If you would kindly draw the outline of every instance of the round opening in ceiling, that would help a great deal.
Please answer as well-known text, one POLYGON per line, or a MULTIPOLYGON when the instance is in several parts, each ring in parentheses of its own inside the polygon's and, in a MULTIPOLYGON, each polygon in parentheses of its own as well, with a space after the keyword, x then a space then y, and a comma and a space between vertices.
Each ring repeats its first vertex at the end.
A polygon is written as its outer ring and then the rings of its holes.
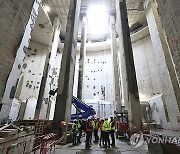
POLYGON ((90 37, 95 39, 98 38, 102 38, 106 36, 109 32, 109 16, 108 11, 106 5, 90 4, 88 10, 87 14, 88 30, 88 35, 90 35, 90 37))

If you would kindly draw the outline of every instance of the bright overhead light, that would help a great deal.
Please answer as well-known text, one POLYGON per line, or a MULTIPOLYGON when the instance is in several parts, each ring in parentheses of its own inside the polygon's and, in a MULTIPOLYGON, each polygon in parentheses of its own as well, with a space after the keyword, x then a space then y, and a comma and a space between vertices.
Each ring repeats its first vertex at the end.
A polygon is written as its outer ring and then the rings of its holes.
POLYGON ((97 36, 101 35, 106 34, 106 32, 108 29, 108 13, 106 5, 93 5, 93 4, 89 6, 87 17, 88 21, 88 29, 90 34, 97 36))
POLYGON ((45 12, 49 12, 50 11, 50 7, 46 5, 45 7, 44 5, 44 10, 45 12))

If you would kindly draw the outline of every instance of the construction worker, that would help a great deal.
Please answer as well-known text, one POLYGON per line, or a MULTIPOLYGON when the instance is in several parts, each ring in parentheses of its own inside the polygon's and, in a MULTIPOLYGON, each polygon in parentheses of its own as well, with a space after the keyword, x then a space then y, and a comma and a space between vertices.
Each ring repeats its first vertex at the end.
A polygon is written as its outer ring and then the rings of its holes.
POLYGON ((82 133, 83 125, 82 127, 83 121, 82 120, 82 116, 80 115, 78 119, 78 133, 79 131, 78 143, 82 142, 81 141, 82 133))
POLYGON ((90 137, 90 143, 92 143, 92 132, 94 132, 95 126, 94 119, 93 115, 92 117, 90 117, 92 128, 92 129, 90 137))
POLYGON ((102 129, 104 121, 105 120, 101 119, 100 124, 99 131, 100 129, 100 139, 99 146, 101 146, 101 141, 104 146, 104 133, 102 129))
POLYGON ((113 116, 110 116, 110 122, 111 128, 110 132, 111 138, 112 141, 111 146, 115 146, 115 135, 114 137, 115 129, 115 120, 113 116))
POLYGON ((77 145, 77 139, 78 125, 78 121, 76 119, 73 121, 72 128, 72 141, 73 145, 77 145))
POLYGON ((111 128, 110 122, 108 121, 108 117, 106 117, 102 127, 102 129, 104 132, 104 138, 105 144, 105 148, 107 148, 107 145, 109 149, 110 147, 110 142, 109 135, 111 128))
POLYGON ((99 138, 98 134, 99 126, 99 118, 96 118, 94 122, 94 131, 93 129, 95 139, 94 142, 98 142, 99 138))
POLYGON ((85 148, 88 149, 90 148, 90 139, 92 134, 93 126, 92 128, 92 123, 90 118, 88 118, 86 124, 86 141, 85 148))

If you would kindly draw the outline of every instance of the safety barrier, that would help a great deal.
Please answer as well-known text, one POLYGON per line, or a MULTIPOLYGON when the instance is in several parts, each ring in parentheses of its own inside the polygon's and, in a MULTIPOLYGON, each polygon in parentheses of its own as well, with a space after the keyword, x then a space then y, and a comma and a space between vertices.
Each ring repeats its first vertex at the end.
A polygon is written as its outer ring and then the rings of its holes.
POLYGON ((0 154, 25 154, 36 153, 36 152, 40 154, 49 154, 54 153, 55 149, 56 141, 56 134, 52 133, 49 134, 40 136, 38 138, 34 138, 27 140, 23 140, 25 141, 17 143, 1 148, 0 150, 0 154), (38 140, 37 139, 40 141, 39 144, 37 144, 31 147, 29 147, 30 144, 34 142, 34 140, 38 140))
POLYGON ((32 139, 26 140, 21 142, 12 144, 8 146, 1 148, 0 151, 1 154, 9 154, 13 153, 24 154, 26 150, 27 146, 28 145, 32 144, 30 143, 33 142, 34 138, 32 139))
POLYGON ((48 135, 43 138, 41 142, 40 153, 41 154, 52 154, 50 153, 55 151, 56 138, 56 134, 52 133, 48 135))

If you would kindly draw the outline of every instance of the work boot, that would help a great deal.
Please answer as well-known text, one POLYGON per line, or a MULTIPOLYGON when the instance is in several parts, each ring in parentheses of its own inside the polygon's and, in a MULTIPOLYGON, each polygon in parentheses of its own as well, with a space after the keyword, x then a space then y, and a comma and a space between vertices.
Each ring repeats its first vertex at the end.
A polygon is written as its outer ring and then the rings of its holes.
POLYGON ((103 148, 107 149, 107 147, 108 146, 104 145, 103 148))

